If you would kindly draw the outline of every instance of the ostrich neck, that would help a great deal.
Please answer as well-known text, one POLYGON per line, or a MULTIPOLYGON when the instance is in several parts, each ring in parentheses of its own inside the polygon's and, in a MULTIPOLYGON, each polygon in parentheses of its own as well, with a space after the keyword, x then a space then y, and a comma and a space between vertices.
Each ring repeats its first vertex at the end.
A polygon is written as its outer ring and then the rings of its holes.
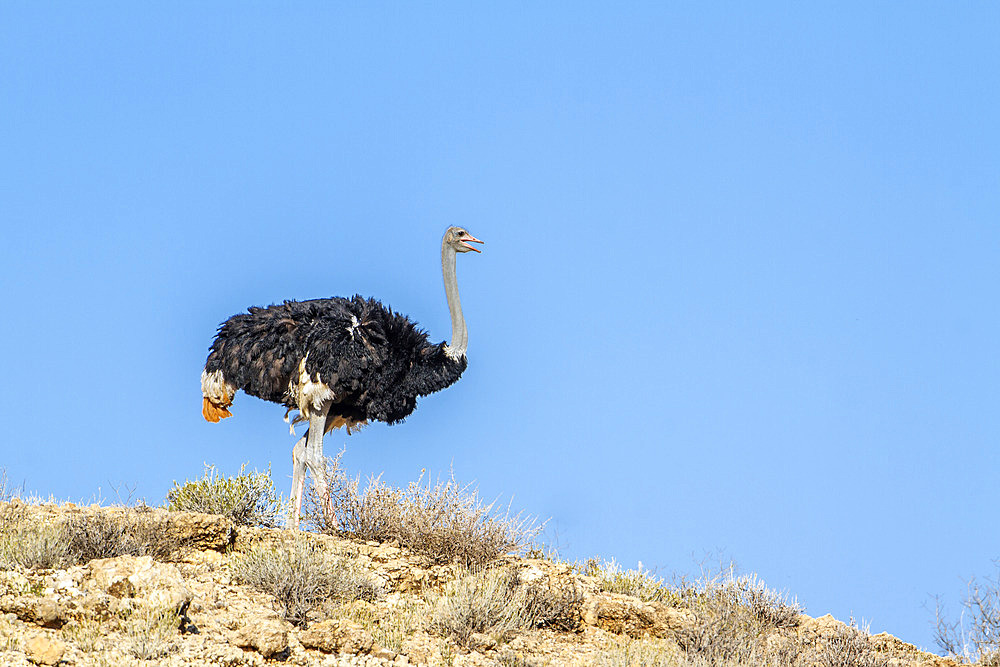
POLYGON ((452 336, 450 344, 446 346, 446 352, 455 359, 459 359, 466 354, 468 343, 468 334, 462 311, 458 289, 456 271, 456 252, 449 244, 442 242, 442 264, 445 287, 452 325, 452 336))

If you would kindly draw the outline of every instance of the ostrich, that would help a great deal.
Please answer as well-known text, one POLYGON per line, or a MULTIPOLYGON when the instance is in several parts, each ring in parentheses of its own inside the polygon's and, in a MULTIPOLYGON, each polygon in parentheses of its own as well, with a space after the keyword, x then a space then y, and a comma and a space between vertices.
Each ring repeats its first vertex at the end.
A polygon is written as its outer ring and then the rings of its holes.
POLYGON ((201 376, 204 418, 212 423, 231 416, 230 410, 236 390, 286 406, 285 420, 293 409, 299 411, 293 422, 308 421, 308 430, 293 448, 290 528, 298 529, 306 469, 310 470, 319 496, 326 499, 325 461, 322 448, 324 434, 345 425, 348 432, 371 421, 398 423, 414 411, 417 399, 456 383, 467 365, 468 334, 460 303, 456 275, 456 253, 481 252, 469 243, 484 243, 461 228, 452 226, 445 231, 441 247, 443 275, 452 325, 451 343, 432 344, 415 323, 373 299, 336 297, 252 308, 233 316, 220 325, 201 376))

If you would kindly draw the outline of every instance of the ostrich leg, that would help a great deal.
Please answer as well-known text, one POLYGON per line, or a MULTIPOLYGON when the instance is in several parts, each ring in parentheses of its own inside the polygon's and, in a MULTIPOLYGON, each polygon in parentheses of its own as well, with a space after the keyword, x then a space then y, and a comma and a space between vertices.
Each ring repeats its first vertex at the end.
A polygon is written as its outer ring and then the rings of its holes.
POLYGON ((305 464, 312 475, 314 488, 317 496, 328 516, 332 518, 330 514, 331 506, 326 478, 326 460, 323 454, 323 441, 328 413, 332 404, 331 402, 325 402, 319 410, 314 411, 310 418, 310 424, 307 434, 305 464))
POLYGON ((327 415, 331 404, 327 402, 311 416, 308 431, 293 448, 293 474, 288 525, 292 529, 298 529, 304 490, 305 477, 307 469, 312 473, 317 494, 321 500, 327 501, 327 488, 325 472, 326 463, 323 454, 322 443, 327 415))
POLYGON ((298 530, 299 519, 301 512, 302 498, 306 469, 307 442, 308 431, 297 443, 293 449, 293 465, 292 486, 290 496, 290 502, 289 515, 286 526, 294 530, 298 530))

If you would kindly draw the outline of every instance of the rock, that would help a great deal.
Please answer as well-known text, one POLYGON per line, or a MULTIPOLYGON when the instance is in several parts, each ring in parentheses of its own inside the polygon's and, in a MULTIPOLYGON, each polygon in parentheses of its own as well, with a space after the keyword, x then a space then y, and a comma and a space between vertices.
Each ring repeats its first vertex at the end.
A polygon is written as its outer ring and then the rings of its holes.
MULTIPOLYGON (((168 534, 185 545, 196 550, 211 550, 220 552, 224 551, 235 542, 236 532, 234 521, 226 517, 192 512, 167 512, 166 516, 168 520, 168 534)), ((153 515, 163 510, 155 510, 153 515)))
POLYGON ((581 612, 583 623, 617 634, 624 634, 634 638, 646 636, 663 637, 674 636, 688 632, 692 629, 696 618, 692 612, 673 608, 663 603, 655 602, 645 602, 628 596, 611 594, 598 594, 585 599, 581 612))
POLYGON ((957 667, 958 663, 949 658, 934 655, 922 651, 915 646, 907 643, 888 633, 881 633, 871 637, 870 641, 873 648, 881 654, 902 657, 922 667, 957 667))
POLYGON ((157 563, 149 556, 123 556, 118 558, 98 559, 87 564, 88 576, 83 583, 84 590, 93 593, 105 593, 117 598, 140 598, 148 605, 178 609, 184 604, 190 602, 192 596, 176 566, 169 564, 157 563))
POLYGON ((44 598, 37 601, 36 610, 37 619, 36 622, 44 627, 57 629, 65 625, 68 620, 65 613, 67 610, 57 601, 50 598, 44 598))
POLYGON ((497 663, 487 658, 477 651, 472 651, 467 654, 462 654, 455 656, 453 663, 454 667, 491 667, 497 663))
POLYGON ((817 639, 834 637, 843 632, 849 627, 844 622, 839 621, 829 614, 816 618, 812 618, 804 614, 800 614, 797 630, 798 634, 809 641, 815 642, 817 639))
POLYGON ((66 645, 62 641, 42 635, 38 635, 33 637, 25 642, 25 652, 29 660, 35 664, 44 665, 55 665, 61 661, 66 649, 66 645))
POLYGON ((51 598, 21 597, 17 598, 5 597, 0 602, 0 609, 6 613, 11 613, 17 618, 25 622, 48 628, 58 629, 64 626, 70 619, 77 605, 71 602, 67 603, 62 603, 51 598))
POLYGON ((481 651, 485 651, 495 649, 497 645, 497 641, 492 637, 486 634, 480 633, 472 633, 469 638, 467 644, 470 649, 481 651))
POLYGON ((344 619, 338 620, 325 620, 315 624, 298 635, 299 640, 303 647, 317 649, 326 653, 345 653, 349 654, 368 653, 374 649, 374 641, 371 634, 355 622, 344 619))
POLYGON ((397 656, 396 652, 390 649, 376 646, 371 651, 372 656, 389 662, 396 660, 397 656))
POLYGON ((286 657, 289 653, 288 631, 284 624, 277 619, 267 618, 252 620, 236 631, 234 641, 237 646, 253 649, 266 658, 275 659, 286 657))
POLYGON ((439 664, 445 662, 441 654, 440 647, 431 638, 426 635, 417 634, 408 638, 403 642, 402 653, 408 658, 409 662, 416 665, 439 664))

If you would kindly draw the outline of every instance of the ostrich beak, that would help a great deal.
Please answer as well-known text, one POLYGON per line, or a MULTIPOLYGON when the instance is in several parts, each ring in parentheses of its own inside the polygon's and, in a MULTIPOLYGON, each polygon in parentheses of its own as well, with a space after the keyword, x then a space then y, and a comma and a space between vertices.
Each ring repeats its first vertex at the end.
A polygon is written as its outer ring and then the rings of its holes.
POLYGON ((480 243, 481 244, 485 242, 467 234, 463 239, 461 243, 464 246, 475 252, 480 252, 482 251, 468 244, 468 242, 480 243))

